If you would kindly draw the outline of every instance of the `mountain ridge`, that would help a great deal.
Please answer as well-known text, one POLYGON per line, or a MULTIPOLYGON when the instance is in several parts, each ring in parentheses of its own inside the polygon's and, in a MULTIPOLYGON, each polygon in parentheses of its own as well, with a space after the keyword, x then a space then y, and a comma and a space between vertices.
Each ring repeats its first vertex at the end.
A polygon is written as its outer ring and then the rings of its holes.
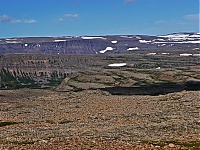
POLYGON ((200 39, 200 33, 192 32, 183 32, 179 33, 175 33, 163 35, 156 36, 146 35, 117 35, 95 36, 73 36, 51 37, 35 37, 13 38, 0 38, 0 54, 16 53, 35 54, 105 54, 103 53, 114 54, 131 53, 131 51, 150 51, 155 50, 153 51, 162 50, 160 51, 167 50, 194 50, 199 49, 200 39))

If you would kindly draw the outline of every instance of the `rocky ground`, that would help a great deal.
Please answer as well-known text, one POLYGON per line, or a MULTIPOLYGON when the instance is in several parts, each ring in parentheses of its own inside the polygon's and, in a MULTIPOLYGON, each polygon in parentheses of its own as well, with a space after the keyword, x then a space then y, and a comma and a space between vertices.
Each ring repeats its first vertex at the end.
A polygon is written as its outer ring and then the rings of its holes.
POLYGON ((139 150, 146 149, 151 150, 155 149, 159 150, 194 149, 200 149, 200 91, 183 91, 164 95, 152 96, 133 95, 129 96, 116 95, 112 95, 107 92, 99 90, 85 90, 78 92, 59 92, 47 90, 19 89, 21 90, 0 90, 0 149, 4 150, 8 149, 12 150, 25 149, 35 150, 52 149, 58 150, 63 149, 113 149, 135 149, 139 150))
POLYGON ((117 149, 156 150, 200 149, 200 67, 199 58, 195 56, 188 57, 184 57, 177 55, 162 56, 161 53, 154 56, 150 56, 146 54, 128 55, 98 55, 92 56, 58 55, 2 55, 0 59, 0 67, 5 69, 1 72, 1 85, 14 85, 19 82, 20 85, 30 85, 28 77, 36 76, 37 81, 43 86, 47 80, 53 79, 48 89, 29 89, 23 88, 14 90, 14 86, 10 86, 9 90, 0 90, 0 150, 10 149, 11 150, 25 149, 34 150, 59 150, 100 149, 105 150, 117 149), (57 85, 58 80, 57 76, 61 76, 61 73, 66 73, 67 76, 58 87, 57 85), (108 65, 114 63, 126 63, 127 65, 123 67, 108 67, 108 65), (48 79, 48 72, 53 73, 48 79), (14 74, 13 69, 16 70, 14 74))

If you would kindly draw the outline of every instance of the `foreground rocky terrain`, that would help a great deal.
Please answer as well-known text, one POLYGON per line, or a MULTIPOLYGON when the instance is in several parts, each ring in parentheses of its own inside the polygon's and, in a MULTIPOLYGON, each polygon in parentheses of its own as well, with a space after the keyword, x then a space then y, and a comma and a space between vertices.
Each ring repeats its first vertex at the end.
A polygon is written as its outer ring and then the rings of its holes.
POLYGON ((58 92, 47 90, 40 90, 22 89, 18 90, 0 90, 0 149, 41 149, 114 149, 155 149, 159 150, 164 149, 168 150, 181 149, 200 149, 199 133, 200 129, 200 103, 200 91, 185 91, 156 96, 142 96, 136 95, 126 96, 112 95, 107 92, 99 90, 86 90, 78 92, 58 92))
POLYGON ((61 84, 52 90, 38 89, 27 89, 25 88, 13 90, 0 90, 0 149, 37 149, 41 150, 46 149, 135 149, 163 150, 194 149, 200 149, 200 106, 199 66, 192 66, 168 68, 150 69, 132 68, 128 66, 125 67, 107 67, 103 69, 96 69, 81 71, 68 75, 61 84))
POLYGON ((21 149, 41 150, 94 149, 117 149, 156 150, 200 149, 200 74, 199 43, 199 34, 195 33, 191 34, 176 34, 159 37, 137 36, 114 37, 79 37, 72 39, 67 37, 56 39, 48 38, 4 39, 0 39, 0 51, 3 53, 0 58, 0 149, 16 150, 21 149), (91 54, 89 55, 64 55, 64 53, 71 53, 72 48, 76 49, 78 54, 83 53, 91 54), (90 46, 82 47, 87 41, 90 46), (111 52, 122 54, 102 54, 111 52), (123 47, 126 42, 129 42, 127 47, 123 47), (112 44, 115 49, 111 49, 109 44, 112 44), (98 49, 91 49, 91 44, 98 49), (161 42, 165 42, 161 49, 161 42), (69 44, 67 49, 65 44, 69 44), (100 43, 99 47, 95 44, 100 43), (13 55, 13 49, 16 50, 13 55), (44 41, 38 45, 43 39, 44 41))

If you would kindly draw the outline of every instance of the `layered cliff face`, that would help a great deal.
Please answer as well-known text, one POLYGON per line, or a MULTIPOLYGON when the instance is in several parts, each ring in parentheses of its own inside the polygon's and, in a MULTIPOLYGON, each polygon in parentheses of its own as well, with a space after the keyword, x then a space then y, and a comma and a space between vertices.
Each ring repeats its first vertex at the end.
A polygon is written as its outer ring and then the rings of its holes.
POLYGON ((31 87, 35 88, 42 87, 50 87, 59 85, 65 77, 71 78, 68 80, 59 87, 60 90, 76 89, 84 89, 97 87, 100 88, 112 86, 131 86, 133 83, 145 80, 149 79, 148 83, 157 82, 158 72, 166 72, 166 69, 169 69, 169 74, 160 74, 161 81, 178 82, 186 81, 186 79, 195 80, 200 80, 199 71, 200 62, 199 57, 193 56, 185 57, 178 54, 171 53, 168 55, 162 55, 160 52, 155 55, 150 55, 148 51, 147 54, 137 54, 137 52, 133 54, 119 54, 117 55, 113 54, 105 55, 101 54, 87 55, 60 55, 56 54, 52 55, 34 54, 10 54, 0 55, 0 89, 8 89, 26 87, 31 87), (152 81, 148 76, 143 76, 145 74, 152 74, 156 73, 152 81), (174 73, 173 68, 178 68, 177 73, 174 73), (187 75, 184 78, 182 72, 187 75), (123 76, 121 73, 124 71, 123 76), (191 77, 193 73, 194 77, 191 77))
POLYGON ((70 75, 62 81, 62 83, 55 89, 58 91, 63 91, 95 89, 100 89, 108 92, 114 95, 157 95, 178 92, 185 90, 190 91, 200 90, 200 77, 196 74, 200 73, 199 69, 196 67, 169 68, 161 69, 146 69, 130 68, 130 66, 126 66, 128 67, 124 67, 101 69, 91 70, 79 72, 70 75))
POLYGON ((200 38, 200 33, 175 33, 177 34, 172 34, 160 36, 131 35, 119 36, 98 36, 66 37, 40 37, 20 38, 0 39, 0 54, 13 53, 18 53, 39 54, 93 54, 116 53, 130 53, 133 51, 138 51, 149 50, 147 51, 156 50, 199 50, 200 38))

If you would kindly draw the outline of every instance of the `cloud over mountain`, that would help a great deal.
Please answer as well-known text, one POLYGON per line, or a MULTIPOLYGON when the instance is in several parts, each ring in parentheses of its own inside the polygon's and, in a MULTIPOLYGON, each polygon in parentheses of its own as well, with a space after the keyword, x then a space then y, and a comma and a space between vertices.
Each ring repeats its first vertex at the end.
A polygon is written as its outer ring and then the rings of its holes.
POLYGON ((0 23, 34 23, 39 22, 37 20, 33 19, 16 19, 11 17, 7 15, 4 15, 0 16, 0 23))
POLYGON ((70 18, 75 18, 79 16, 79 14, 66 14, 63 16, 70 18))
POLYGON ((191 14, 189 15, 185 15, 184 18, 190 20, 199 20, 200 18, 200 14, 191 14))

